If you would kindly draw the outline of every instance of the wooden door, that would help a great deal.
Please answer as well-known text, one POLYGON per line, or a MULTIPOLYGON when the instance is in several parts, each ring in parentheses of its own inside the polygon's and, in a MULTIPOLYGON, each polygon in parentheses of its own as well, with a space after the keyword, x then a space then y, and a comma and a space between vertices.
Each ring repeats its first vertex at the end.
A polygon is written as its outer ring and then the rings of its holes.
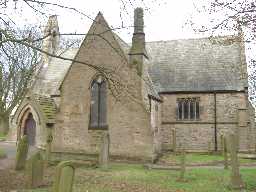
POLYGON ((33 117, 32 113, 31 112, 28 116, 28 118, 26 120, 24 130, 24 135, 27 135, 28 137, 29 146, 30 145, 35 145, 36 128, 36 123, 33 117))

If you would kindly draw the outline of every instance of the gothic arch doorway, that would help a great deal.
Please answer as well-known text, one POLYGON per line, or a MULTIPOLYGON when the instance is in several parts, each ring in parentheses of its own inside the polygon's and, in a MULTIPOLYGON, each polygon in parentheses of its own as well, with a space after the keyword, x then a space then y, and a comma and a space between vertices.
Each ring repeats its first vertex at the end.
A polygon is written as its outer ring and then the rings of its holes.
POLYGON ((32 113, 29 113, 25 121, 23 134, 28 136, 28 139, 29 145, 33 145, 31 146, 35 145, 36 129, 36 121, 35 121, 33 116, 32 113))

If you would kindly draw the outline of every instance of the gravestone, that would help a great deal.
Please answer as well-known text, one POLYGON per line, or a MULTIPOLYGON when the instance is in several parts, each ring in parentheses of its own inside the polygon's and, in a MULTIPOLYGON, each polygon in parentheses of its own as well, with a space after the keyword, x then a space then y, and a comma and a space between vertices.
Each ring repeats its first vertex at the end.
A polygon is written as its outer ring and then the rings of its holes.
POLYGON ((29 144, 28 143, 28 138, 25 134, 20 140, 18 143, 18 145, 16 153, 15 170, 21 170, 25 168, 27 155, 28 153, 29 144))
POLYGON ((221 153, 224 157, 224 135, 222 134, 220 135, 221 149, 221 153))
POLYGON ((103 168, 108 168, 109 157, 109 153, 110 139, 109 134, 108 132, 104 132, 103 135, 101 145, 99 157, 99 166, 103 168))
POLYGON ((184 148, 182 148, 181 151, 180 167, 180 175, 178 179, 176 180, 182 182, 186 181, 185 178, 186 164, 186 153, 184 148))
POLYGON ((42 157, 40 153, 41 152, 38 152, 34 154, 28 159, 26 166, 27 180, 27 187, 30 188, 35 188, 41 185, 42 185, 43 179, 44 162, 42 157))
POLYGON ((239 170, 239 165, 237 151, 237 146, 236 135, 233 133, 231 133, 229 137, 229 142, 231 163, 231 188, 236 189, 244 189, 245 186, 243 181, 242 180, 239 170))
POLYGON ((223 137, 223 142, 222 140, 223 144, 223 149, 224 163, 224 169, 228 169, 228 159, 227 144, 227 138, 225 137, 223 137))
POLYGON ((74 178, 75 170, 73 163, 69 161, 65 161, 61 162, 57 165, 55 174, 55 178, 53 186, 53 192, 72 192, 74 178))

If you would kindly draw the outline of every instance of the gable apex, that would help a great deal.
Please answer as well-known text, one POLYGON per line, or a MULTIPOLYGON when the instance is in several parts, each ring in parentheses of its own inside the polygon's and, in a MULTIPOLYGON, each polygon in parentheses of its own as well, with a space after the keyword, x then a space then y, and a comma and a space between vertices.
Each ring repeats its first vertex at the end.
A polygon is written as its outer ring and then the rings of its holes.
POLYGON ((94 26, 100 25, 104 25, 105 27, 109 28, 109 26, 105 18, 104 17, 102 12, 100 10, 97 15, 93 21, 93 23, 92 23, 90 28, 89 31, 91 31, 91 28, 94 26))
POLYGON ((103 15, 104 14, 100 11, 99 11, 96 17, 101 15, 102 17, 103 15))
POLYGON ((124 43, 122 39, 116 34, 115 34, 113 30, 108 24, 102 13, 102 12, 99 11, 97 15, 93 21, 83 41, 80 46, 79 50, 76 56, 78 55, 82 47, 83 46, 87 44, 87 40, 89 37, 90 36, 94 36, 99 37, 103 40, 107 42, 107 44, 109 44, 110 48, 113 49, 118 52, 118 54, 127 60, 127 56, 126 52, 127 46, 126 48, 126 43, 124 43), (111 35, 107 37, 106 38, 107 33, 111 35), (110 39, 114 40, 111 42, 113 43, 110 43, 111 41, 110 39))
MULTIPOLYGON (((84 39, 83 39, 81 44, 73 58, 70 59, 74 59, 73 60, 63 78, 58 88, 58 90, 60 90, 66 78, 74 63, 79 62, 77 63, 82 63, 81 56, 81 55, 85 55, 84 50, 88 51, 88 45, 89 47, 93 44, 95 44, 91 42, 96 40, 96 41, 100 40, 106 42, 110 49, 113 49, 127 64, 128 62, 127 46, 126 43, 121 40, 121 38, 117 36, 109 26, 102 13, 99 11, 97 15, 93 21, 84 39)), ((89 63, 88 67, 92 69, 96 69, 93 64, 89 63)))

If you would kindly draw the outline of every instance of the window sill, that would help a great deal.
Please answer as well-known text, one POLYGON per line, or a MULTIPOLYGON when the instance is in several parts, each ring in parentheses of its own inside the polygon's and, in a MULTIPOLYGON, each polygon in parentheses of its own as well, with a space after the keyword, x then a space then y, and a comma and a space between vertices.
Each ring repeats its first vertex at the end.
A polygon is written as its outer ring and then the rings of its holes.
POLYGON ((183 122, 181 121, 190 122, 201 121, 201 119, 176 119, 176 121, 183 122))
POLYGON ((104 125, 98 126, 89 125, 88 130, 108 130, 108 125, 104 125))

